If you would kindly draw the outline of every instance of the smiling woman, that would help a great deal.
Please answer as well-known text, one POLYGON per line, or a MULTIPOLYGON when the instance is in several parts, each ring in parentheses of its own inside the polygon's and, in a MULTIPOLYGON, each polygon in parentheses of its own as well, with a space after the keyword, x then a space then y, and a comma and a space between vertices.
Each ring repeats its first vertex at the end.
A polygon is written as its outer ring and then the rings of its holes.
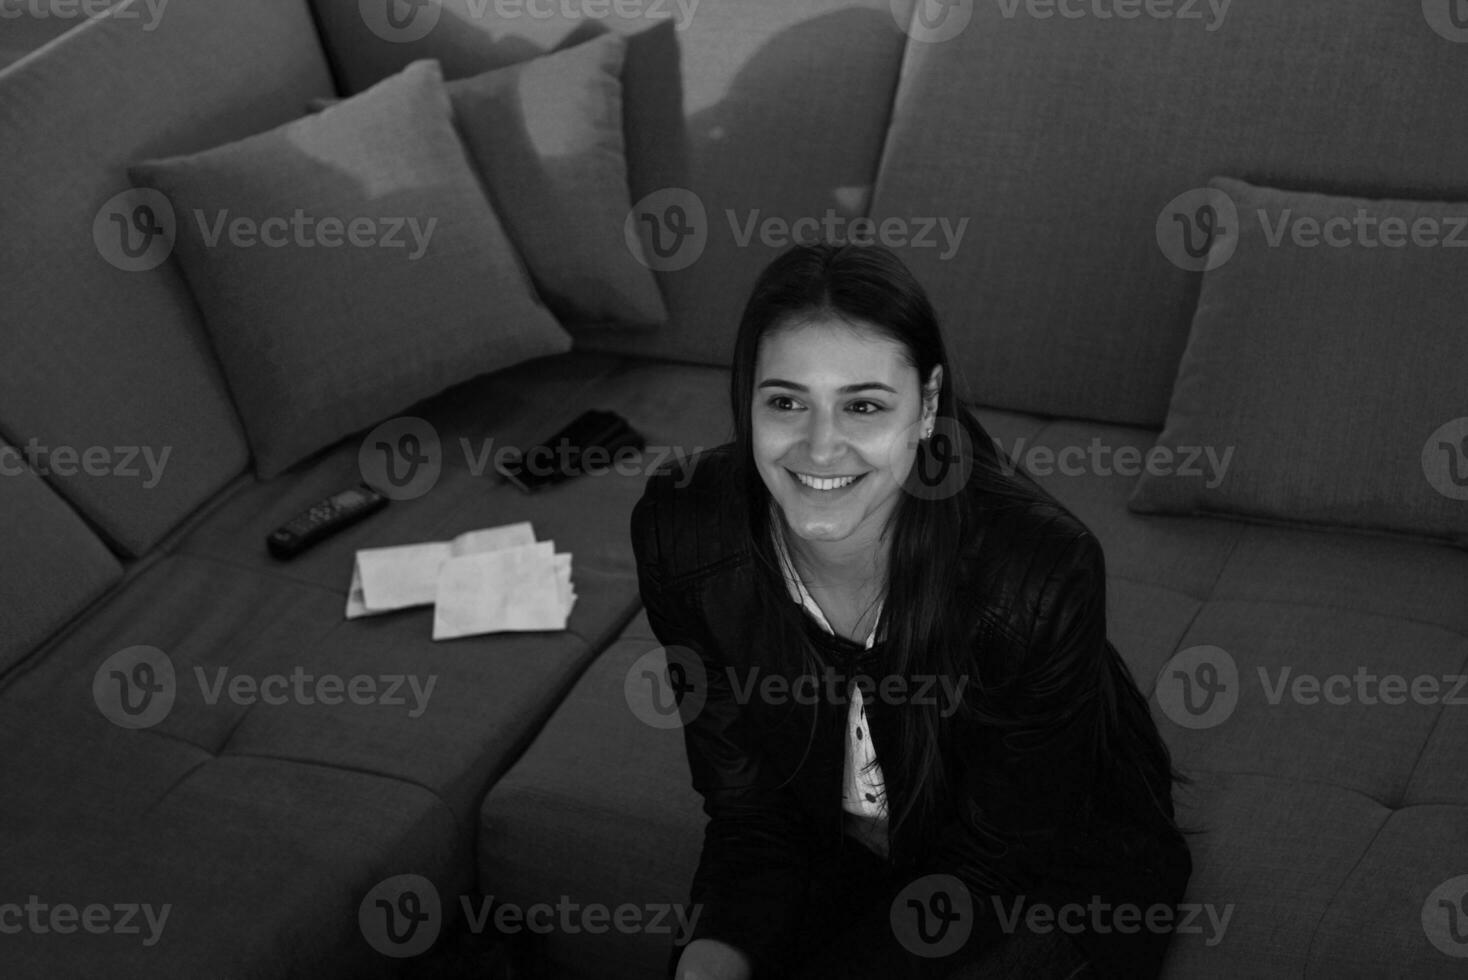
POLYGON ((837 603, 880 588, 887 557, 876 541, 898 502, 901 487, 915 457, 912 435, 920 421, 925 438, 931 433, 943 368, 936 366, 925 390, 919 390, 915 371, 904 359, 903 345, 884 337, 869 324, 849 322, 836 314, 812 311, 790 317, 760 347, 757 360, 758 385, 752 420, 754 461, 792 536, 793 556, 808 586, 837 603), (881 375, 869 380, 841 384, 846 377, 881 375))
POLYGON ((893 253, 879 247, 820 244, 794 247, 764 270, 744 310, 730 378, 736 440, 709 453, 689 485, 655 475, 632 517, 641 591, 659 641, 698 658, 684 665, 706 680, 695 707, 680 702, 690 769, 710 819, 691 899, 702 911, 691 942, 669 964, 679 978, 1148 976, 1157 974, 1171 934, 1160 911, 1133 929, 1142 912, 1180 902, 1192 868, 1188 847, 1173 817, 1171 760, 1133 678, 1106 636, 1104 559, 1094 535, 1035 483, 998 460, 993 442, 956 395, 939 325, 923 290, 893 253), (755 695, 742 679, 775 674, 823 693, 798 704, 755 695), (1115 923, 1070 915, 1077 909, 1108 909, 1115 923))

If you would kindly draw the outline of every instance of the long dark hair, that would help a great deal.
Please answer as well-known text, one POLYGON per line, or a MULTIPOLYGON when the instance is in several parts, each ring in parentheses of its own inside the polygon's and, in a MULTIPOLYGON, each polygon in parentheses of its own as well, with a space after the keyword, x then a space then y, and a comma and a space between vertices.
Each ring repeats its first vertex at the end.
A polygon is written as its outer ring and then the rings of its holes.
MULTIPOLYGON (((731 466, 732 488, 745 503, 748 540, 742 543, 754 557, 758 609, 752 610, 760 646, 792 675, 819 675, 825 659, 806 633, 801 609, 790 600, 772 533, 788 543, 788 527, 758 471, 753 454, 753 401, 758 348, 767 334, 817 318, 838 318, 894 341, 925 387, 935 366, 943 367, 937 402, 937 423, 962 426, 973 461, 963 492, 930 495, 902 491, 881 536, 889 548, 883 617, 883 675, 956 679, 974 673, 975 608, 949 600, 958 592, 961 550, 976 519, 976 508, 1024 508, 1039 500, 1061 507, 1022 471, 1000 463, 994 442, 960 397, 936 314, 922 287, 894 253, 878 245, 797 244, 774 260, 760 275, 742 314, 729 384, 735 443, 731 466)), ((950 794, 958 761, 946 761, 942 749, 950 725, 976 719, 999 726, 1018 738, 1055 720, 1031 715, 1018 720, 1002 699, 987 696, 982 682, 971 686, 948 718, 934 701, 906 704, 896 713, 896 758, 881 760, 889 808, 890 861, 897 865, 915 857, 923 838, 957 803, 950 794)), ((1173 769, 1170 753, 1157 732, 1146 703, 1124 663, 1108 648, 1112 661, 1100 696, 1104 721, 1091 772, 1124 766, 1148 801, 1141 816, 1171 834, 1181 833, 1173 817, 1170 781, 1191 782, 1173 769)), ((935 445, 920 440, 909 480, 953 461, 929 458, 935 445)))

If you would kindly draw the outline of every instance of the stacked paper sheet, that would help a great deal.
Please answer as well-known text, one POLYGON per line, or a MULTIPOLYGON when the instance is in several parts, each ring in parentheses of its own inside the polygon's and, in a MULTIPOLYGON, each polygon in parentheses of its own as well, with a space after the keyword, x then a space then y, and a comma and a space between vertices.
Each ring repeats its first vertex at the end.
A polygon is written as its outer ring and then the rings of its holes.
POLYGON ((553 541, 537 542, 529 521, 463 533, 451 541, 357 550, 346 610, 348 620, 431 603, 435 609, 433 640, 504 631, 564 630, 576 597, 571 581, 571 553, 555 553, 553 541))

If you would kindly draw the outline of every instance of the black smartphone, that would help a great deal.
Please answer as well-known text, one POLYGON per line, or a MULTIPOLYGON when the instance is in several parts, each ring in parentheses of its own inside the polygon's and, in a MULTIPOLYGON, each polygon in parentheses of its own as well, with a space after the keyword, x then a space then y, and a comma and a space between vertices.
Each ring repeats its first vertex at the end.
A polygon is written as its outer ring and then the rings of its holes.
POLYGON ((638 453, 645 447, 645 440, 618 413, 602 410, 588 410, 548 439, 523 452, 516 451, 496 455, 494 468, 521 492, 530 493, 583 474, 609 467, 627 455, 638 453), (588 454, 587 450, 595 448, 598 452, 588 454))

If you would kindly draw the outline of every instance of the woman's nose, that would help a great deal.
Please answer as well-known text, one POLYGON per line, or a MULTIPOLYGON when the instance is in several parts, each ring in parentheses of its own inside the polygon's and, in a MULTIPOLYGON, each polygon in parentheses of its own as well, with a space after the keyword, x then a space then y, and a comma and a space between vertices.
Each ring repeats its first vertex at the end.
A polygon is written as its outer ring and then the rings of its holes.
POLYGON ((819 466, 825 466, 839 456, 845 441, 845 437, 837 417, 832 413, 820 410, 810 412, 807 436, 809 447, 809 454, 813 463, 819 466))

